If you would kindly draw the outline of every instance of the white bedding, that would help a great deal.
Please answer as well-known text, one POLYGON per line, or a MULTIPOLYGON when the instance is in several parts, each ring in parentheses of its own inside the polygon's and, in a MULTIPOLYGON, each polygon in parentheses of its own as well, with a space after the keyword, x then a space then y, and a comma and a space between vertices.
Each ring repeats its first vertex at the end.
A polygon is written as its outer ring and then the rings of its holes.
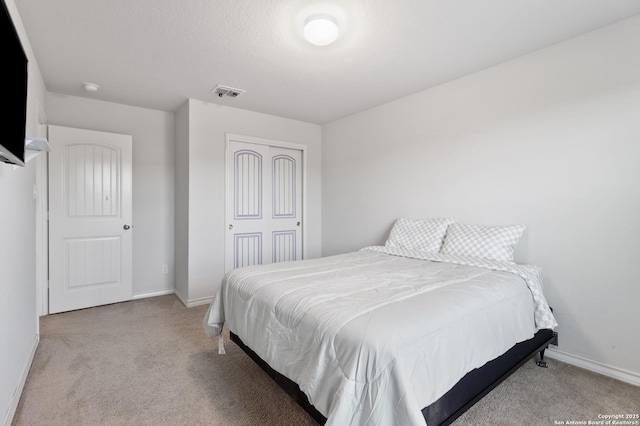
POLYGON ((515 344, 532 337, 538 328, 554 328, 556 323, 541 293, 539 269, 523 267, 504 262, 483 263, 473 259, 379 247, 370 247, 357 252, 317 259, 240 268, 225 276, 204 319, 205 330, 211 338, 219 335, 224 324, 274 369, 297 383, 313 405, 327 418, 327 425, 425 425, 421 409, 437 400, 468 372, 505 352, 515 344))

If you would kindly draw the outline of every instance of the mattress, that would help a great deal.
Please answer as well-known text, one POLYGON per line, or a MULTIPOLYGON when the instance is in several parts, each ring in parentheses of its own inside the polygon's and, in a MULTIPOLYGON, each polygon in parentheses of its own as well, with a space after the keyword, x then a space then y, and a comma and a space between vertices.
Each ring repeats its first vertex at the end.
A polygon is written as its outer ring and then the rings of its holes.
POLYGON ((418 253, 384 247, 369 247, 360 251, 322 258, 241 268, 228 273, 222 281, 204 319, 205 330, 210 337, 218 336, 224 324, 275 370, 297 383, 317 410, 327 418, 327 425, 425 425, 421 409, 437 400, 468 372, 499 356, 517 343, 531 338, 539 328, 553 328, 555 321, 542 295, 539 270, 502 262, 489 262, 442 255, 418 253))

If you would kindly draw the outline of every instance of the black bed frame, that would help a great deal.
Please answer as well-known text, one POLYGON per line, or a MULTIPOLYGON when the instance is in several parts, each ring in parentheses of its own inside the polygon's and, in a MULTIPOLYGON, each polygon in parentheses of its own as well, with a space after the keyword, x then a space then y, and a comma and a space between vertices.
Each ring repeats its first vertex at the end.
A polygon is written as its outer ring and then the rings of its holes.
MULTIPOLYGON (((517 344, 504 354, 480 367, 466 374, 458 383, 439 399, 427 407, 422 409, 422 413, 428 426, 442 426, 450 424, 519 368, 539 352, 540 358, 538 365, 545 366, 543 359, 545 349, 558 338, 552 330, 544 329, 538 331, 533 338, 517 344)), ((236 334, 230 332, 230 338, 246 353, 282 388, 309 414, 321 425, 326 424, 326 418, 312 405, 296 383, 274 370, 252 350, 244 344, 236 334)))

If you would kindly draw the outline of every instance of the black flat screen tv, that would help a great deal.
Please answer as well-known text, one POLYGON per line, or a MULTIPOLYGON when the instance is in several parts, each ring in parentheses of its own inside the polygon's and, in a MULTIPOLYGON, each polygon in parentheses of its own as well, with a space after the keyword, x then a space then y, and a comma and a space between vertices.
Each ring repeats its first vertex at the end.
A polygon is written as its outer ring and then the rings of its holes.
POLYGON ((2 4, 2 11, 0 11, 0 25, 2 37, 2 73, 5 82, 11 89, 2 92, 4 109, 2 131, 0 135, 0 161, 24 167, 25 153, 25 137, 27 102, 28 66, 28 60, 5 1, 1 0, 2 4))

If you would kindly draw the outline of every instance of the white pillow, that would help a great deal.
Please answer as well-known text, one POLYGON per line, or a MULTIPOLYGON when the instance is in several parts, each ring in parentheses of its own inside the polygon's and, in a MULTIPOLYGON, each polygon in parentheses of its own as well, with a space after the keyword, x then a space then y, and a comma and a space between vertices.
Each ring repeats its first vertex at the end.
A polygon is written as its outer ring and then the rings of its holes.
POLYGON ((448 225, 454 223, 453 218, 438 218, 420 219, 400 218, 395 221, 385 246, 432 252, 436 253, 439 251, 445 236, 448 225))
POLYGON ((441 253, 448 254, 464 255, 503 261, 513 261, 513 255, 514 249, 526 228, 524 225, 516 225, 500 227, 490 227, 479 225, 452 224, 448 227, 445 239, 441 249, 441 253))

